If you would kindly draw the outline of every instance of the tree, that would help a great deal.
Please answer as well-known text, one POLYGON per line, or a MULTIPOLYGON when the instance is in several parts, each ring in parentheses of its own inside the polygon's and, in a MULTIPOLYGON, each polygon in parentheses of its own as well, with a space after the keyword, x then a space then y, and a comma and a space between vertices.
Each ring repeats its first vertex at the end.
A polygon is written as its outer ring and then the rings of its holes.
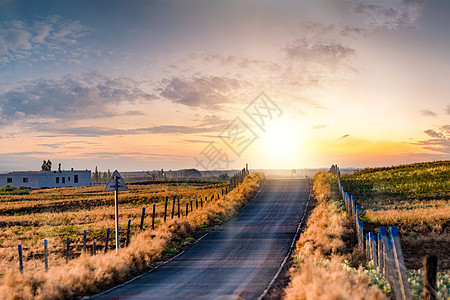
POLYGON ((94 182, 98 183, 99 179, 99 174, 97 166, 95 167, 94 176, 94 182))
POLYGON ((42 165, 41 168, 42 171, 51 171, 52 163, 50 160, 46 161, 44 160, 42 165))

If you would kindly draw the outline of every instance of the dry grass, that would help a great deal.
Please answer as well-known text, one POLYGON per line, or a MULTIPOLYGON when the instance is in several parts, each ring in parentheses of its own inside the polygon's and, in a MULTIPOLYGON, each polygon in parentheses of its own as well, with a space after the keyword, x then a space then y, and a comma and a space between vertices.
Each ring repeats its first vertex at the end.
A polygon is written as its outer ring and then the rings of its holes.
POLYGON ((350 255, 349 250, 344 240, 348 236, 353 235, 351 221, 347 218, 345 213, 338 209, 336 205, 329 201, 333 194, 330 188, 333 181, 332 175, 324 172, 319 172, 314 175, 314 196, 318 202, 307 222, 307 230, 301 234, 294 257, 295 265, 290 271, 291 281, 285 292, 284 300, 301 299, 386 299, 385 295, 378 289, 370 285, 370 281, 364 271, 350 268, 343 264, 346 258, 350 255))
POLYGON ((147 230, 133 237, 129 246, 118 253, 99 254, 95 256, 83 255, 71 261, 67 265, 63 264, 56 268, 51 268, 48 273, 36 270, 32 272, 27 270, 23 275, 16 271, 11 271, 6 275, 0 288, 0 298, 5 299, 65 299, 93 294, 126 280, 150 268, 152 263, 162 258, 165 250, 176 242, 180 243, 192 234, 195 229, 200 225, 220 222, 229 218, 254 196, 265 176, 259 173, 245 178, 244 183, 224 197, 206 204, 204 208, 193 212, 187 217, 171 220, 158 226, 154 231, 147 230))
MULTIPOLYGON (((113 193, 104 191, 104 187, 95 186, 80 188, 67 188, 34 190, 28 195, 0 195, 0 285, 4 275, 11 269, 17 269, 18 261, 17 245, 22 244, 24 251, 25 268, 29 272, 38 269, 42 270, 43 244, 43 239, 47 239, 49 247, 49 260, 50 268, 57 266, 64 261, 65 241, 68 236, 71 240, 71 257, 77 257, 81 254, 83 230, 87 230, 88 250, 92 248, 92 242, 97 241, 97 250, 103 250, 106 228, 114 228, 114 206, 113 193)), ((151 206, 156 203, 156 214, 155 223, 158 227, 163 221, 165 196, 169 196, 168 214, 170 219, 173 197, 176 196, 180 198, 182 212, 185 213, 185 203, 196 198, 220 194, 226 184, 205 185, 182 184, 129 185, 130 191, 120 193, 119 201, 120 205, 120 217, 119 217, 121 244, 124 245, 128 218, 132 220, 131 234, 138 232, 143 207, 147 207, 147 216, 143 225, 148 228, 151 224, 151 206)), ((115 247, 114 243, 110 243, 110 250, 115 247)), ((111 236, 115 234, 113 229, 111 236)))

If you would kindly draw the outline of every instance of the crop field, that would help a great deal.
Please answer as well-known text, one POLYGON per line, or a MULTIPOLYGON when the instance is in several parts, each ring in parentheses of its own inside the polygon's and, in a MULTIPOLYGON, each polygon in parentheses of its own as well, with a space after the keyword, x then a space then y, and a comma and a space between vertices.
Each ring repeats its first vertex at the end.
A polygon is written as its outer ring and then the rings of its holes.
POLYGON ((407 268, 418 269, 422 267, 422 258, 428 254, 437 254, 439 262, 439 269, 444 270, 450 270, 450 226, 450 161, 439 161, 382 168, 366 169, 350 174, 341 174, 342 183, 348 193, 355 196, 357 203, 363 208, 361 218, 364 222, 367 231, 375 231, 380 226, 398 225, 407 268))
MULTIPOLYGON (((97 242, 96 251, 104 251, 106 231, 107 227, 111 229, 109 249, 115 249, 114 230, 114 192, 104 192, 105 186, 91 186, 93 187, 45 189, 29 191, 19 190, 6 190, 0 191, 0 283, 5 274, 12 269, 18 269, 18 253, 17 248, 20 243, 23 247, 24 263, 25 272, 31 272, 36 269, 43 270, 44 238, 48 240, 49 260, 49 270, 65 262, 66 239, 71 238, 70 255, 71 259, 81 255, 83 242, 83 231, 87 230, 87 252, 91 254, 93 241, 97 242)), ((211 195, 221 195, 227 184, 213 184, 205 182, 190 182, 185 183, 168 183, 140 185, 128 184, 130 191, 119 192, 120 238, 122 248, 125 243, 128 219, 131 219, 131 234, 137 234, 140 230, 142 208, 146 207, 146 216, 144 220, 144 228, 151 228, 153 204, 156 204, 155 228, 163 222, 164 209, 166 196, 170 197, 167 207, 169 221, 172 217, 173 197, 179 197, 181 214, 185 215, 186 203, 193 200, 193 210, 196 210, 196 197, 200 208, 200 197, 203 197, 203 205, 206 206, 205 197, 210 200, 211 195)), ((174 218, 178 217, 178 206, 176 206, 174 218)))

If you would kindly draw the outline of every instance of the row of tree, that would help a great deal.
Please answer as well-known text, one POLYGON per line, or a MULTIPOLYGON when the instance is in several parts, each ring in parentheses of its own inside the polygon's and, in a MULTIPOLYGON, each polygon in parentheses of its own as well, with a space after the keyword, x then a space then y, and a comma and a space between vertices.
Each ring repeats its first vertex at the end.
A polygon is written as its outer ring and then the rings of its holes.
POLYGON ((104 172, 98 171, 98 169, 96 165, 95 170, 92 174, 92 181, 95 183, 104 183, 109 181, 112 175, 111 170, 110 172, 109 168, 107 172, 104 172))

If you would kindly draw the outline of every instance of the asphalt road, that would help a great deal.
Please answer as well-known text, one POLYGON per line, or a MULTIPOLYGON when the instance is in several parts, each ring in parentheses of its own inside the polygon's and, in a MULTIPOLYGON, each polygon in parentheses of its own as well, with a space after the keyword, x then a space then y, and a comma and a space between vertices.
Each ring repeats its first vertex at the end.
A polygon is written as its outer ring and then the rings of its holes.
POLYGON ((95 299, 216 299, 256 299, 261 295, 277 272, 284 258, 288 252, 307 203, 309 192, 308 181, 299 179, 269 179, 257 197, 229 222, 218 227, 181 255, 164 265, 126 284, 95 297, 95 299))

